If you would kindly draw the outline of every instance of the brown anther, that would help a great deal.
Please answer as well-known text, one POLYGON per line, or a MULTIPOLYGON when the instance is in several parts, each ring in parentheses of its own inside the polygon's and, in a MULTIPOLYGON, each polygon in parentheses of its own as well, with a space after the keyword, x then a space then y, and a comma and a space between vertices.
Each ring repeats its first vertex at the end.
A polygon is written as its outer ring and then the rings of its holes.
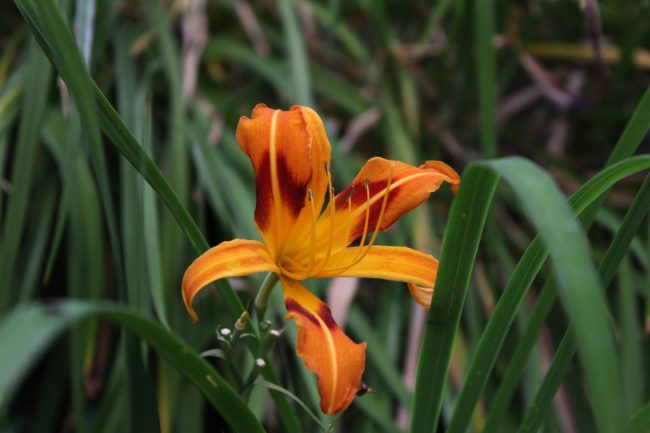
POLYGON ((370 393, 374 393, 375 391, 376 390, 371 387, 370 387, 364 383, 361 383, 361 385, 359 389, 356 394, 356 395, 360 397, 366 394, 370 393))
POLYGON ((348 194, 348 200, 351 200, 352 196, 355 191, 356 187, 356 185, 352 185, 348 194))
POLYGON ((234 325, 237 330, 241 331, 245 330, 246 326, 246 322, 247 322, 249 318, 249 314, 248 310, 244 310, 243 312, 234 325))

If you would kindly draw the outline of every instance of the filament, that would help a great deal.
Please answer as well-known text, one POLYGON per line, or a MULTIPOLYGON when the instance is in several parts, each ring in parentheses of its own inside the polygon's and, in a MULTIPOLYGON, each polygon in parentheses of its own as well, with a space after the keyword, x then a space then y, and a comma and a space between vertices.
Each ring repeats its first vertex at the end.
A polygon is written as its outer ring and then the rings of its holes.
MULTIPOLYGON (((321 264, 315 274, 321 272, 326 266, 331 256, 334 233, 334 224, 335 206, 334 195, 330 171, 327 162, 325 164, 325 169, 327 174, 328 184, 328 189, 329 199, 328 208, 330 216, 329 221, 329 227, 328 246, 326 254, 321 264)), ((308 275, 312 275, 310 267, 310 272, 308 272, 308 275)))
POLYGON ((366 218, 362 240, 359 246, 359 250, 355 258, 351 262, 351 263, 342 268, 332 270, 332 272, 339 274, 349 269, 357 264, 362 260, 363 260, 374 244, 379 233, 387 205, 394 172, 393 164, 390 165, 390 172, 384 194, 379 216, 378 217, 373 234, 368 244, 364 246, 365 239, 367 234, 369 219, 369 192, 368 183, 366 180, 366 187, 368 202, 366 213, 366 218))
POLYGON ((306 277, 304 274, 298 273, 288 270, 285 266, 281 265, 278 265, 279 270, 282 275, 290 278, 297 281, 305 279, 306 277))
POLYGON ((308 191, 308 198, 310 203, 311 213, 312 215, 310 229, 310 251, 309 264, 308 269, 306 274, 311 275, 315 262, 315 253, 316 249, 315 247, 316 231, 315 226, 317 217, 314 206, 313 193, 310 188, 308 191))
MULTIPOLYGON (((350 189, 347 199, 348 211, 346 217, 346 227, 345 236, 343 239, 343 244, 342 248, 345 249, 347 246, 350 232, 352 217, 351 219, 352 211, 352 195, 355 189, 354 184, 350 189)), ((344 254, 339 254, 338 258, 334 266, 336 269, 339 265, 344 254)))
POLYGON ((370 209, 371 205, 370 201, 370 197, 369 180, 365 178, 364 184, 366 191, 367 200, 366 201, 364 226, 360 243, 360 246, 363 246, 365 242, 367 236, 369 225, 370 209))

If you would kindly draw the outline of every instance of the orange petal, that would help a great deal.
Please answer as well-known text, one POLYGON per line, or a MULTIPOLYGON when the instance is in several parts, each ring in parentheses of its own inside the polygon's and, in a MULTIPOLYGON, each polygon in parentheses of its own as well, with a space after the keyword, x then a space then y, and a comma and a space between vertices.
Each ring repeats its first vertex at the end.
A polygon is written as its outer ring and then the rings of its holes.
POLYGON ((408 283, 409 289, 415 300, 426 308, 430 306, 431 297, 438 269, 438 260, 430 255, 405 247, 374 246, 368 250, 361 247, 347 248, 332 259, 331 265, 324 269, 317 277, 347 276, 373 278, 404 282, 408 283))
MULTIPOLYGON (((335 227, 337 240, 347 233, 347 245, 361 237, 365 227, 366 212, 369 208, 368 230, 373 231, 377 224, 391 171, 392 175, 385 212, 379 230, 386 230, 402 216, 426 200, 430 193, 438 189, 444 181, 452 184, 452 191, 455 191, 460 182, 460 176, 448 165, 439 161, 428 161, 418 168, 398 161, 392 161, 381 158, 373 158, 368 161, 348 187, 336 196, 335 227)), ((329 215, 325 214, 318 223, 318 233, 319 243, 323 243, 328 236, 329 215)))
POLYGON ((266 246, 257 241, 236 239, 231 241, 224 242, 210 249, 200 256, 187 268, 182 281, 182 294, 185 305, 194 322, 199 319, 192 307, 192 300, 201 289, 210 283, 222 278, 248 275, 259 272, 278 272, 278 268, 272 260, 266 246))
POLYGON ((281 277, 287 311, 286 319, 294 318, 298 327, 297 352, 305 364, 318 378, 318 388, 321 398, 320 406, 324 413, 331 414, 342 412, 350 405, 361 385, 361 379, 365 366, 365 355, 366 343, 354 343, 336 324, 327 305, 312 294, 297 281, 281 277))
POLYGON ((310 224, 314 217, 319 215, 326 195, 328 182, 326 168, 330 162, 330 145, 327 139, 322 121, 314 111, 306 107, 294 106, 289 111, 273 110, 259 103, 253 111, 252 118, 241 117, 237 129, 237 139, 241 148, 249 157, 252 163, 256 179, 257 200, 255 214, 255 221, 273 257, 278 257, 291 237, 292 229, 310 224), (309 202, 309 190, 312 191, 314 210, 309 202))
POLYGON ((432 287, 427 287, 419 286, 415 284, 408 282, 407 286, 410 293, 416 302, 425 308, 429 309, 431 304, 434 288, 432 287))

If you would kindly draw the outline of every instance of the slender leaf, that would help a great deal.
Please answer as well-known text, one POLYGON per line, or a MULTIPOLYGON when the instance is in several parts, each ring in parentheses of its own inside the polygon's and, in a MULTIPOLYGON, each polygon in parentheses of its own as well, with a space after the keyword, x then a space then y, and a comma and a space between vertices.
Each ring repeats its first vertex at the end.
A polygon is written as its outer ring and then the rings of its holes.
POLYGON ((487 215, 488 208, 497 184, 497 177, 488 170, 466 170, 463 176, 463 183, 456 196, 450 212, 448 224, 443 241, 438 275, 425 329, 418 363, 411 421, 411 431, 420 433, 436 431, 452 348, 481 234, 487 215))
POLYGON ((12 181, 12 193, 7 203, 7 212, 2 233, 2 260, 0 260, 0 312, 4 311, 12 300, 13 295, 10 291, 15 262, 21 243, 32 184, 34 179, 34 164, 39 143, 39 130, 45 111, 45 106, 49 91, 51 68, 33 40, 28 51, 27 79, 34 84, 26 88, 21 104, 21 113, 12 181))
MULTIPOLYGON (((599 276, 604 285, 608 285, 614 277, 616 271, 637 230, 650 207, 650 175, 644 183, 636 199, 625 218, 621 228, 615 237, 603 260, 599 269, 599 276)), ((567 372, 570 360, 579 348, 576 344, 572 343, 566 345, 563 351, 556 353, 552 361, 549 371, 554 372, 545 377, 536 396, 533 404, 529 410, 522 425, 523 431, 536 431, 541 426, 542 418, 552 398, 560 384, 560 380, 567 372)), ((633 399, 628 400, 621 396, 619 403, 628 409, 633 399)), ((569 339, 573 329, 573 324, 565 334, 564 340, 569 339)), ((622 370, 624 380, 626 376, 626 372, 622 370)), ((637 381, 641 378, 636 376, 637 381)), ((623 286, 623 290, 628 289, 623 286)))
POLYGON ((494 10, 497 4, 490 0, 476 0, 474 6, 474 12, 476 47, 476 59, 479 114, 480 118, 481 146, 483 156, 487 158, 493 158, 497 156, 497 139, 496 122, 497 92, 495 50, 493 46, 493 40, 495 23, 494 10))
MULTIPOLYGON (((537 335, 554 301, 557 291, 551 279, 545 286, 532 313, 531 318, 524 331, 516 348, 490 409, 490 415, 484 428, 484 433, 498 431, 498 426, 501 422, 507 406, 508 401, 514 392, 516 386, 537 335)), ((644 184, 607 251, 599 268, 599 275, 604 287, 609 285, 631 242, 650 206, 650 182, 647 178, 644 184)), ((622 162, 602 172, 599 176, 613 171, 627 163, 622 162)), ((582 207, 584 213, 589 210, 590 203, 583 202, 582 207)), ((563 357, 569 354, 565 353, 554 362, 565 364, 563 357)), ((532 412, 539 413, 543 409, 536 407, 532 412)), ((543 404, 546 400, 538 399, 536 404, 543 404)), ((573 196, 575 204, 580 191, 573 196)), ((540 392, 547 392, 547 388, 540 388, 540 392)), ((604 190, 609 187, 607 185, 603 185, 604 190)), ((593 196, 598 197, 597 191, 593 196)), ((570 354, 575 352, 575 347, 570 354)), ((554 379, 549 377, 549 381, 554 379)), ((639 159, 639 157, 630 160, 639 159)))
MULTIPOLYGON (((645 168, 644 163, 647 164, 648 162, 645 157, 639 157, 632 160, 631 160, 629 164, 624 163, 616 166, 614 168, 604 171, 598 179, 598 181, 594 181, 593 183, 589 184, 585 187, 585 195, 581 197, 578 197, 584 200, 584 197, 592 195, 591 199, 595 198, 593 197, 594 193, 596 198, 597 197, 605 191, 606 191, 606 188, 610 187, 612 183, 607 183, 610 182, 614 176, 615 179, 616 175, 616 174, 620 175, 619 169, 625 166, 627 166, 628 169, 633 165, 639 164, 638 169, 642 169, 645 168)), ((517 174, 509 173, 510 178, 510 182, 518 182, 518 185, 520 185, 519 191, 521 195, 525 192, 521 190, 521 186, 525 183, 521 177, 525 177, 526 175, 523 171, 519 171, 515 173, 517 174)), ((531 186, 530 184, 525 185, 532 189, 532 191, 526 191, 527 197, 530 197, 534 195, 534 193, 536 185, 531 186)), ((609 384, 605 384, 604 387, 606 388, 610 388, 610 391, 612 386, 614 386, 614 392, 616 392, 615 389, 616 391, 617 386, 610 383, 609 384)), ((534 250, 529 253, 532 260, 535 256, 539 253, 534 251, 534 250)), ((433 402, 439 401, 440 397, 441 394, 436 394, 439 396, 434 400, 433 399, 433 395, 432 395, 428 398, 431 398, 433 402)), ((446 268, 441 265, 445 262, 442 262, 442 257, 441 260, 441 264, 440 268, 442 272, 443 276, 446 268)), ((425 356, 424 353, 428 352, 423 349, 420 361, 420 367, 422 364, 422 357, 425 356)), ((552 218, 548 218, 547 221, 557 221, 556 217, 554 215, 552 218)), ((555 204, 553 205, 549 205, 549 209, 555 209, 555 207, 559 204, 555 204)), ((463 251, 468 251, 468 247, 466 245, 462 245, 463 251)), ((448 244, 443 244, 443 258, 445 254, 445 251, 444 247, 448 244)), ((427 361, 427 365, 433 365, 433 361, 427 361)), ((441 291, 440 287, 440 283, 437 284, 438 289, 437 292, 441 291)), ((418 396, 418 391, 416 386, 416 394, 417 398, 422 398, 418 396)), ((459 191, 459 194, 455 201, 459 201, 458 197, 462 197, 461 196, 459 191)), ((578 200, 574 200, 574 205, 578 204, 578 200)), ((556 253, 559 248, 557 245, 554 252, 556 253)), ((592 341, 591 339, 591 345, 596 344, 593 339, 592 341)), ((425 345, 428 341, 425 335, 425 345)), ((451 225, 448 229, 449 230, 455 226, 451 225)), ((607 367, 607 365, 604 366, 602 365, 599 367, 602 368, 607 367)), ((538 260, 543 258, 542 256, 538 256, 538 260)), ((490 350, 494 351, 494 346, 492 346, 490 350)), ((428 407, 432 407, 432 403, 429 403, 428 407)), ((450 219, 452 222, 455 220, 454 219, 450 217, 450 219)), ((417 408, 418 403, 416 401, 415 407, 417 408)), ((417 412, 414 412, 414 419, 413 417, 414 420, 417 412)), ((606 326, 602 322, 600 326, 606 326)), ((433 310, 431 310, 430 314, 430 318, 433 311, 433 310)), ((563 245, 564 247, 564 243, 563 242, 558 245, 563 245)), ((472 226, 466 225, 464 226, 466 227, 470 227, 472 226)), ((541 266, 541 262, 540 264, 539 262, 537 266, 541 266)), ((589 350, 594 350, 592 346, 589 350)), ((594 380, 593 375, 590 380, 594 380)), ((442 392, 440 387, 438 392, 442 392)), ((556 227, 553 227, 553 230, 556 230, 556 227)), ((519 287, 523 286, 527 287, 527 285, 523 285, 519 287)), ((598 344, 600 344, 600 340, 598 340, 598 344)), ((612 362, 611 358, 608 362, 612 362)), ((421 374, 420 371, 419 369, 418 374, 421 374)), ((464 186, 468 185, 465 182, 464 186)), ((597 385, 599 386, 604 386, 602 385, 604 384, 597 385)), ((603 392, 601 389, 600 391, 596 391, 599 392, 603 392)), ((414 425, 414 429, 416 427, 415 423, 414 425)), ((466 177, 467 175, 468 174, 463 175, 466 177)), ((548 194, 548 191, 544 192, 548 194)), ((534 211, 538 213, 538 210, 534 211)), ((498 335, 500 333, 498 333, 494 335, 498 335)), ((598 379, 594 379, 597 381, 598 383, 598 379)), ((433 406, 436 407, 441 407, 439 406, 433 406)), ((444 291, 444 286, 442 286, 444 291)), ((435 298, 435 293, 434 295, 434 300, 435 298)), ((505 160, 503 161, 507 161, 509 160, 505 160)), ((624 171, 626 170, 622 170, 620 171, 624 171)), ((585 296, 587 295, 583 295, 581 296, 585 296)), ((603 398, 602 396, 601 394, 601 398, 603 398)), ((613 415, 609 415, 610 417, 613 415)), ((611 422, 613 421, 609 421, 607 422, 611 422)), ((585 320, 584 317, 583 320, 585 320)), ((630 173, 629 171, 628 174, 630 173)), ((462 191, 462 186, 461 189, 462 191)), ((539 196, 538 199, 539 201, 539 196)), ((615 364, 615 359, 614 362, 615 364)))
POLYGON ((545 408, 549 406, 556 393, 557 389, 560 385, 575 353, 576 345, 574 338, 571 334, 567 333, 562 340, 554 356, 554 360, 546 374, 543 382, 527 415, 517 431, 517 433, 533 433, 539 431, 541 421, 544 417, 546 413, 545 408))
POLYGON ((291 73, 293 80, 293 84, 292 88, 294 89, 293 99, 296 103, 309 106, 314 106, 309 69, 309 64, 304 43, 304 38, 301 33, 295 10, 296 3, 292 0, 279 0, 279 7, 284 29, 287 51, 288 60, 291 68, 291 73))
POLYGON ((626 433, 647 433, 650 429, 650 403, 648 403, 640 409, 633 418, 626 428, 626 433))
POLYGON ((113 304, 72 301, 62 301, 45 305, 29 304, 15 309, 0 322, 0 344, 4 347, 12 347, 12 351, 3 351, 0 355, 0 369, 4 372, 0 377, 0 408, 7 404, 12 393, 37 358, 67 328, 77 322, 94 317, 110 321, 120 325, 132 332, 152 346, 155 350, 195 385, 228 423, 235 432, 263 432, 264 430, 237 394, 203 358, 190 347, 159 324, 139 313, 113 304))

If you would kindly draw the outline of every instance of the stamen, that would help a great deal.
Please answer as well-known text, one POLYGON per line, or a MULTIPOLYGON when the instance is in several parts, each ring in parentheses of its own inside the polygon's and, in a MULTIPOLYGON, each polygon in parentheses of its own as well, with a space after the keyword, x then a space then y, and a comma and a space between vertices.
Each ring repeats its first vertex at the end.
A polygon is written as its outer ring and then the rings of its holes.
POLYGON ((305 275, 310 276, 315 264, 315 253, 316 249, 315 245, 316 239, 316 231, 315 226, 317 217, 314 205, 313 194, 312 190, 310 188, 308 191, 308 198, 310 205, 312 216, 310 230, 310 253, 308 270, 305 275))
POLYGON ((366 191, 366 197, 367 195, 365 214, 364 228, 362 234, 362 236, 359 247, 364 247, 365 240, 368 232, 369 224, 370 209, 371 205, 370 200, 369 179, 365 179, 364 184, 366 191))
MULTIPOLYGON (((326 266, 331 256, 334 233, 334 221, 335 209, 334 190, 332 185, 331 174, 329 168, 329 164, 325 161, 325 168, 327 176, 328 182, 328 189, 329 197, 328 208, 330 216, 329 221, 329 227, 328 248, 324 259, 315 274, 317 274, 323 270, 326 266)), ((308 275, 312 275, 311 273, 308 275)))
MULTIPOLYGON (((352 195, 355 189, 354 184, 350 189, 347 199, 348 211, 346 217, 346 227, 345 236, 343 239, 343 243, 342 247, 343 251, 347 246, 351 227, 352 217, 351 219, 352 211, 352 195)), ((338 259, 333 267, 338 268, 339 265, 344 254, 339 254, 338 259)))
POLYGON ((348 201, 351 201, 353 193, 354 193, 356 189, 356 185, 352 185, 348 194, 348 198, 347 196, 348 201))
MULTIPOLYGON (((294 280, 302 280, 306 278, 304 273, 298 273, 291 271, 281 264, 279 264, 278 267, 281 273, 281 274, 294 280)), ((286 260, 286 257, 283 259, 286 260)))
POLYGON ((384 195, 382 205, 372 237, 364 252, 363 257, 358 260, 362 260, 370 249, 374 244, 379 233, 381 225, 383 221, 384 216, 387 205, 394 172, 394 166, 391 161, 389 176, 384 195))
MULTIPOLYGON (((383 198, 382 204, 373 234, 368 245, 364 246, 363 242, 367 233, 368 219, 369 212, 366 215, 366 221, 362 241, 359 247, 359 251, 350 264, 340 269, 332 270, 339 274, 354 266, 363 260, 374 244, 379 233, 384 216, 388 201, 388 197, 390 192, 390 188, 392 184, 392 180, 394 173, 394 165, 391 163, 389 175, 383 198)), ((367 187, 368 203, 369 201, 369 190, 367 187)))
MULTIPOLYGON (((364 184, 366 192, 366 199, 365 214, 364 227, 361 238, 359 246, 359 251, 355 257, 352 261, 352 263, 339 268, 332 269, 327 271, 335 273, 339 273, 348 269, 358 262, 359 258, 362 253, 363 247, 367 236, 369 225, 370 208, 371 204, 370 198, 369 179, 365 179, 364 184)), ((349 209, 349 213, 351 206, 351 198, 348 203, 349 209)), ((351 218, 348 217, 348 222, 349 224, 351 218)))

